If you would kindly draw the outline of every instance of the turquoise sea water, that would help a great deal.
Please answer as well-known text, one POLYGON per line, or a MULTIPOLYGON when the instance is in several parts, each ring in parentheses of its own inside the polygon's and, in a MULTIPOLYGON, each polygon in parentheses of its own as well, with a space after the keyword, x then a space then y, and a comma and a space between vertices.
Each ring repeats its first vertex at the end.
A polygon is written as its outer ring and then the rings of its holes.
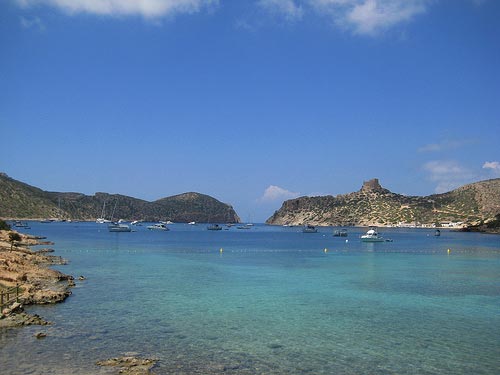
POLYGON ((96 361, 131 353, 160 359, 154 373, 162 374, 500 374, 500 236, 442 231, 442 237, 434 238, 432 230, 388 229, 381 233, 394 242, 368 244, 358 241, 363 229, 350 228, 348 240, 332 236, 333 228, 321 228, 317 234, 303 234, 300 229, 257 225, 249 230, 208 231, 204 225, 173 224, 169 232, 151 232, 144 226, 131 233, 108 233, 106 226, 92 223, 32 223, 29 233, 46 236, 54 243, 55 253, 69 260, 69 265, 56 267, 64 273, 86 277, 86 281, 77 281, 71 297, 61 305, 29 307, 28 312, 39 314, 55 324, 47 327, 34 326, 0 332, 0 365, 2 374, 107 374, 111 370, 95 366, 96 361), (46 339, 34 339, 35 332, 47 332, 46 339))

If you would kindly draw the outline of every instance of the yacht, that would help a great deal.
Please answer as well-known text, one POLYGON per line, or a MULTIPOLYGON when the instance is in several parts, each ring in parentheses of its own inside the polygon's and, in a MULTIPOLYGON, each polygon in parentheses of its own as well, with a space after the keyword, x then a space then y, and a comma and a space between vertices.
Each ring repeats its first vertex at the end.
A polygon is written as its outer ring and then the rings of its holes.
POLYGON ((113 224, 109 224, 108 227, 109 232, 131 232, 131 229, 129 225, 121 223, 111 223, 113 224))
POLYGON ((382 236, 381 237, 376 229, 377 228, 369 228, 371 229, 367 231, 366 234, 361 236, 361 241, 364 242, 384 242, 385 240, 382 236))
POLYGON ((155 224, 152 225, 148 226, 147 225, 147 229, 152 230, 160 230, 167 231, 170 229, 163 223, 159 223, 155 224))

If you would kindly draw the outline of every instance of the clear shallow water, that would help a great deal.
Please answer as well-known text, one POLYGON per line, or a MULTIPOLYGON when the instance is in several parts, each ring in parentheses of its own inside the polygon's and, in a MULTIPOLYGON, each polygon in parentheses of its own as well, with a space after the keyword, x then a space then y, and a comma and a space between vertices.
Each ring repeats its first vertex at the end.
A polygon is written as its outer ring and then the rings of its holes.
POLYGON ((350 229, 348 240, 332 237, 332 228, 321 228, 318 234, 302 234, 299 228, 256 226, 250 230, 207 231, 205 226, 172 225, 170 232, 149 232, 144 225, 131 233, 109 233, 105 226, 89 223, 33 223, 30 233, 44 235, 56 243, 53 249, 71 263, 59 268, 62 272, 88 278, 73 289, 73 294, 63 305, 31 307, 28 312, 39 314, 55 324, 49 327, 30 327, 0 332, 0 360, 3 374, 103 374, 111 371, 93 365, 96 361, 132 352, 161 359, 154 372, 163 374, 500 374, 500 236, 443 231, 440 238, 432 237, 433 231, 402 229, 384 230, 383 234, 395 242, 363 244, 358 239, 362 229, 350 229), (49 335, 38 341, 32 335, 41 330, 49 335))

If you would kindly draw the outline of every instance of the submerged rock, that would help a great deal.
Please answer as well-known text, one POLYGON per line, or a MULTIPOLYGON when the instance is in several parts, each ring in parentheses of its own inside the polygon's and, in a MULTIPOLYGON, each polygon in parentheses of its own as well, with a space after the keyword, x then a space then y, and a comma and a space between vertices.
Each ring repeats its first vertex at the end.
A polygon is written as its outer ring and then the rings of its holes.
POLYGON ((136 356, 124 356, 96 362, 96 365, 101 366, 116 367, 120 374, 133 375, 139 375, 152 374, 151 370, 155 365, 158 361, 158 359, 152 358, 140 358, 136 356))
POLYGON ((0 328, 10 328, 35 325, 44 326, 52 324, 45 320, 37 314, 31 315, 24 312, 21 306, 21 310, 11 311, 8 315, 2 314, 0 321, 0 328))

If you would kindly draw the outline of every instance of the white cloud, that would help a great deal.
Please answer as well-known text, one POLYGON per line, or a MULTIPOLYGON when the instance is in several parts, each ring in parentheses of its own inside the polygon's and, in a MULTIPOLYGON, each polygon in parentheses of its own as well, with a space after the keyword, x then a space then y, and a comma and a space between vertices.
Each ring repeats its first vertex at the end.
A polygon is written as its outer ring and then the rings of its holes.
POLYGON ((45 26, 44 24, 39 17, 35 17, 31 18, 21 17, 20 20, 21 26, 26 29, 35 28, 40 29, 38 30, 43 31, 45 30, 45 26))
POLYGON ((296 4, 294 0, 259 0, 257 4, 262 8, 269 12, 279 14, 284 16, 286 20, 290 21, 294 21, 302 19, 303 14, 303 8, 296 4))
POLYGON ((493 173, 494 174, 500 176, 500 162, 496 161, 491 161, 493 162, 485 162, 482 167, 484 169, 488 169, 492 171, 493 173))
POLYGON ((293 192, 289 191, 278 186, 271 185, 265 190, 263 196, 257 201, 264 202, 270 202, 281 201, 298 197, 301 193, 293 192))
POLYGON ((330 17, 336 24, 353 32, 356 34, 373 36, 398 24, 410 21, 414 17, 419 14, 425 12, 427 4, 430 0, 309 0, 309 2, 317 11, 330 17))
POLYGON ((87 13, 111 16, 134 15, 139 15, 148 18, 155 18, 177 13, 191 13, 198 12, 201 8, 213 5, 217 5, 219 0, 16 0, 19 5, 26 7, 41 5, 47 5, 57 7, 71 14, 80 13, 87 13))
POLYGON ((438 161, 430 161, 423 166, 423 170, 429 174, 429 179, 437 184, 435 191, 437 193, 442 193, 450 191, 463 185, 471 182, 476 178, 475 174, 455 161, 446 161, 440 160, 438 161))
POLYGON ((399 23, 408 21, 414 16, 424 11, 423 5, 418 1, 392 1, 368 0, 364 3, 356 6, 348 13, 347 19, 354 27, 355 32, 359 34, 374 34, 381 30, 391 27, 399 23))

